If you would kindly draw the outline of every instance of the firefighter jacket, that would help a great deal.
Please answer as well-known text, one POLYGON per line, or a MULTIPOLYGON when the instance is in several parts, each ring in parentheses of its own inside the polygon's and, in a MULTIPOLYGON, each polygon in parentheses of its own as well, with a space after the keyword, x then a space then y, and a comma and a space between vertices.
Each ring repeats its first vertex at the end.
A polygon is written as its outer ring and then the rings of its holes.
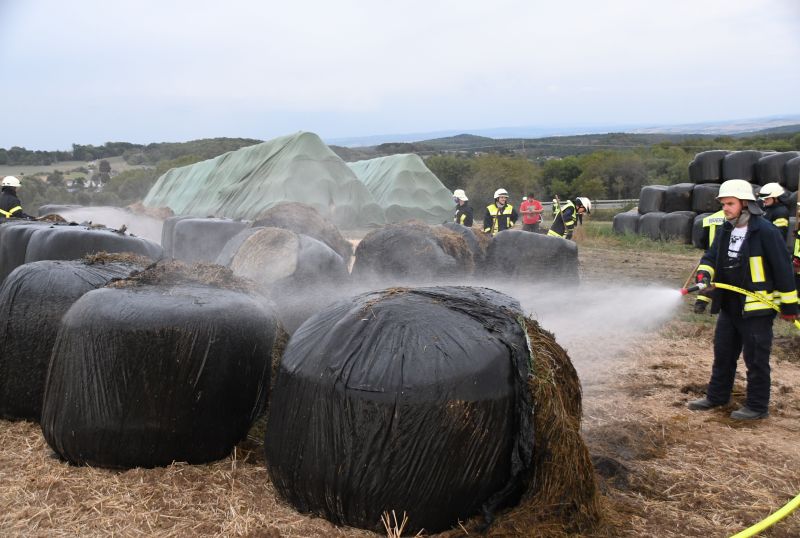
MULTIPOLYGON (((781 313, 789 315, 798 313, 798 297, 790 261, 783 236, 773 225, 760 216, 751 215, 745 237, 739 253, 739 266, 733 269, 725 268, 729 241, 733 227, 731 223, 726 221, 722 226, 713 243, 701 259, 697 272, 704 271, 711 277, 712 282, 718 277, 720 282, 737 286, 752 292, 779 305, 781 313)), ((724 293, 734 294, 741 303, 743 317, 773 314, 770 306, 751 297, 720 289, 713 289, 711 313, 719 312, 724 293)))
POLYGON ((501 231, 512 228, 518 219, 518 214, 511 204, 506 203, 502 208, 498 208, 496 202, 487 206, 483 224, 483 231, 494 235, 501 231))
POLYGON ((775 202, 770 206, 764 208, 764 217, 780 230, 784 237, 787 237, 787 233, 789 226, 789 210, 785 205, 779 202, 775 202))
POLYGON ((457 205, 454 217, 454 222, 468 227, 472 227, 473 223, 473 209, 467 201, 462 205, 457 205))
POLYGON ((0 194, 0 221, 11 218, 29 218, 31 217, 22 211, 21 203, 11 188, 6 187, 2 189, 2 194, 0 194))
POLYGON ((717 231, 722 224, 724 224, 725 220, 724 212, 721 210, 702 219, 702 226, 707 232, 707 241, 704 242, 704 248, 708 249, 713 242, 717 231))
POLYGON ((560 203, 554 202, 554 219, 547 235, 571 239, 574 227, 577 221, 577 210, 572 200, 568 200, 560 203))

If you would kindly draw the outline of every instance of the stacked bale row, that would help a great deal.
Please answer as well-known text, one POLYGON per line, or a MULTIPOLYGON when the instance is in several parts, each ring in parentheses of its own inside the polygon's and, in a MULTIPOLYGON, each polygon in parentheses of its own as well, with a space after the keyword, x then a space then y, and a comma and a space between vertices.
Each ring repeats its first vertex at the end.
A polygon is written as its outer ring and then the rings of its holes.
POLYGON ((752 184, 754 193, 758 192, 764 184, 777 182, 790 192, 790 211, 793 215, 796 210, 798 184, 800 180, 800 152, 771 152, 750 150, 738 151, 713 150, 697 154, 689 166, 689 182, 669 186, 653 185, 644 187, 641 192, 638 209, 615 215, 612 229, 617 233, 639 234, 654 240, 678 240, 702 248, 706 248, 707 238, 702 225, 704 219, 721 208, 716 198, 721 183, 729 179, 744 179, 752 184))

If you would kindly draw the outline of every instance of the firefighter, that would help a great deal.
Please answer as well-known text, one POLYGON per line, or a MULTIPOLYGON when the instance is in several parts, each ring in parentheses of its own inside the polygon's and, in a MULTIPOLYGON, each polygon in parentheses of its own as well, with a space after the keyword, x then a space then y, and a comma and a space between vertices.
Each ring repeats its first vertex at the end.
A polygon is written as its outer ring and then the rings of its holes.
POLYGON ((493 236, 504 230, 512 228, 518 219, 518 214, 511 204, 508 203, 508 192, 504 189, 500 188, 495 191, 494 196, 494 203, 487 206, 483 224, 483 232, 489 233, 493 236))
POLYGON ((583 197, 577 197, 574 202, 570 200, 562 202, 557 198, 553 200, 553 204, 554 220, 547 234, 549 236, 560 237, 571 240, 575 226, 579 218, 582 220, 582 214, 589 212, 590 214, 591 204, 590 199, 583 197))
MULTIPOLYGON (((713 242, 715 236, 718 229, 725 221, 724 211, 721 210, 702 219, 702 226, 704 230, 704 239, 703 241, 704 249, 707 250, 713 242)), ((699 293, 694 306, 694 312, 698 314, 702 314, 711 300, 710 296, 705 293, 699 293)))
POLYGON ((463 189, 456 189, 453 193, 453 199, 456 204, 456 209, 454 217, 454 221, 456 224, 460 224, 467 227, 472 227, 473 223, 473 209, 468 202, 468 197, 463 189))
POLYGON ((760 188, 759 197, 763 203, 764 211, 764 217, 780 230, 783 235, 786 239, 789 227, 789 210, 784 201, 785 190, 777 183, 769 183, 760 188))
MULTIPOLYGON (((792 322, 797 319, 798 301, 791 265, 784 239, 778 230, 763 218, 763 211, 756 201, 749 183, 743 180, 728 180, 721 185, 718 198, 722 204, 726 219, 710 247, 702 257, 696 276, 698 282, 709 284, 717 282, 739 287, 780 304, 780 318, 792 322)), ((714 360, 706 397, 687 403, 688 409, 702 411, 727 404, 730 399, 739 355, 743 354, 747 372, 747 393, 745 405, 731 413, 730 418, 740 420, 767 418, 770 392, 770 374, 769 357, 771 350, 775 312, 768 304, 732 291, 716 289, 712 293, 711 313, 719 313, 714 339, 714 360)))
POLYGON ((6 176, 0 183, 2 190, 0 197, 0 221, 12 218, 18 218, 31 219, 34 218, 23 212, 20 201, 16 194, 16 189, 20 187, 20 183, 19 179, 13 176, 6 176))

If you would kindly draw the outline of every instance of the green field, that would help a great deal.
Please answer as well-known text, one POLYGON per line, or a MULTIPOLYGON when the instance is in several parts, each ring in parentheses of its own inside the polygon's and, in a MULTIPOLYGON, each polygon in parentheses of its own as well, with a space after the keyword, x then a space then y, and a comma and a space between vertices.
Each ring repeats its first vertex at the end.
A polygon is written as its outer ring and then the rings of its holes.
MULTIPOLYGON (((83 161, 63 161, 49 165, 0 165, 0 178, 7 175, 24 176, 37 175, 42 174, 46 175, 58 170, 66 174, 68 171, 82 167, 88 167, 89 162, 83 161)), ((110 157, 106 159, 114 172, 121 172, 132 169, 137 169, 146 168, 146 166, 138 165, 129 165, 121 155, 116 157, 110 157)), ((95 166, 98 161, 95 161, 95 166)))

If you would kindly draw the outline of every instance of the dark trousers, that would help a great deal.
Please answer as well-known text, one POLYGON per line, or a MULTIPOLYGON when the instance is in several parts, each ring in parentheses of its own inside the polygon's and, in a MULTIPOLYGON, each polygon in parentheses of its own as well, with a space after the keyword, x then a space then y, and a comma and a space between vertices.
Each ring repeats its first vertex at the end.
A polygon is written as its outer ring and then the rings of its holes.
POLYGON ((724 308, 720 312, 715 332, 714 345, 714 362, 712 368, 712 373, 707 392, 707 399, 716 404, 723 404, 728 402, 730 398, 737 366, 738 357, 742 352, 747 370, 747 387, 746 406, 753 411, 760 412, 767 411, 770 395, 770 370, 769 359, 773 336, 773 326, 774 314, 745 318, 738 312, 732 312, 724 308))
POLYGON ((537 223, 533 224, 523 224, 523 231, 526 231, 530 232, 539 233, 540 229, 539 230, 540 225, 538 221, 537 223))

